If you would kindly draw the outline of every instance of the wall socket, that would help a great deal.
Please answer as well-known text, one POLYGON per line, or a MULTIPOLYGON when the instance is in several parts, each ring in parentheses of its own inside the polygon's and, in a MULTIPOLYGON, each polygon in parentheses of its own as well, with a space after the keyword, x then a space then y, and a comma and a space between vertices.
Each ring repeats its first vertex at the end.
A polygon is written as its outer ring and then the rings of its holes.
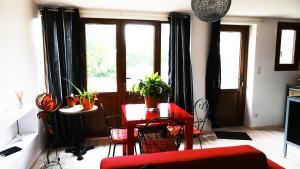
POLYGON ((258 113, 255 113, 254 116, 256 119, 258 117, 258 113))
POLYGON ((262 72, 261 67, 262 66, 258 66, 257 69, 257 74, 261 74, 261 70, 262 72))

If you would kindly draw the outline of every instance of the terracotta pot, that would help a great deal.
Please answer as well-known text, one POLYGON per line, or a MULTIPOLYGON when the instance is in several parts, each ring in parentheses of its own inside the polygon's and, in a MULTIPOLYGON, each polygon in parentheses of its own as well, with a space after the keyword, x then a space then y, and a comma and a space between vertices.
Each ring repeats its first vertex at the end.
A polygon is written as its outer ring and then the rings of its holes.
POLYGON ((156 97, 144 97, 145 103, 147 108, 157 108, 158 107, 159 99, 156 97))
POLYGON ((70 97, 68 97, 66 98, 68 106, 70 107, 74 107, 75 106, 75 102, 74 98, 70 97))
POLYGON ((84 110, 91 110, 93 107, 95 100, 93 99, 89 100, 89 99, 84 97, 84 99, 83 97, 81 103, 82 105, 84 110))

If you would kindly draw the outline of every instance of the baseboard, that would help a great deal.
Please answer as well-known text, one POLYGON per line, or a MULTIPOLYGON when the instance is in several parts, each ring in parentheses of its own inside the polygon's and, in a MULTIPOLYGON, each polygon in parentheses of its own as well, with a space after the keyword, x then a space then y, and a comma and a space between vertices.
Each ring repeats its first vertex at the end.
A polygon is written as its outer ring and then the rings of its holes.
POLYGON ((45 147, 42 151, 41 150, 39 154, 32 164, 30 168, 30 169, 34 169, 33 168, 37 163, 38 160, 43 153, 46 153, 46 149, 47 150, 45 147))
POLYGON ((263 126, 245 126, 245 128, 250 129, 256 130, 261 129, 283 129, 284 128, 283 125, 265 125, 263 126))

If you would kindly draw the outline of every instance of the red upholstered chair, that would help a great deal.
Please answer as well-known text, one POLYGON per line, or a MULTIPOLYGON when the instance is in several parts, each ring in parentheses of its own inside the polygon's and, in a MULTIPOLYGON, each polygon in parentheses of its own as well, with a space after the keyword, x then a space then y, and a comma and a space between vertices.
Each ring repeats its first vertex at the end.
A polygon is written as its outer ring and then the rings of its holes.
MULTIPOLYGON (((174 126, 177 122, 173 119, 169 118, 154 118, 146 123, 146 124, 139 126, 138 131, 138 137, 141 153, 141 154, 152 153, 170 151, 174 151, 178 150, 179 147, 183 137, 183 125, 177 132, 177 134, 174 134, 169 131, 169 128, 174 126)), ((181 126, 175 126, 179 128, 181 126)))
MULTIPOLYGON (((109 138, 109 148, 108 157, 109 157, 111 149, 111 145, 113 144, 114 145, 113 150, 113 157, 115 153, 116 144, 127 144, 127 129, 123 128, 113 128, 110 123, 110 119, 113 118, 117 118, 121 117, 119 115, 109 116, 105 110, 101 102, 100 105, 100 110, 103 114, 107 128, 107 134, 109 138)), ((137 128, 134 133, 135 140, 137 141, 138 135, 138 133, 137 128)), ((135 149, 136 154, 137 154, 136 150, 136 146, 135 149)))

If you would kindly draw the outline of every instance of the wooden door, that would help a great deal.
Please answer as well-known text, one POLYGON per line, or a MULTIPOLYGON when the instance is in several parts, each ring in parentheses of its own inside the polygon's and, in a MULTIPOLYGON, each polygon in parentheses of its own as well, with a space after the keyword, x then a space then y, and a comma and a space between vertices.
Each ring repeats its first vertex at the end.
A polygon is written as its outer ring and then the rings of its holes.
POLYGON ((217 114, 217 121, 220 127, 239 126, 244 125, 245 97, 246 87, 247 64, 248 42, 248 34, 249 30, 248 26, 228 25, 221 25, 220 40, 221 69, 221 92, 220 97, 219 108, 217 114))
MULTIPOLYGON (((98 100, 95 105, 103 104, 107 112, 111 115, 121 115, 121 105, 127 103, 143 103, 143 98, 138 96, 133 98, 133 93, 131 91, 132 84, 144 77, 146 73, 149 75, 154 72, 160 72, 161 46, 161 21, 139 21, 129 20, 107 19, 85 19, 82 19, 83 23, 84 45, 84 60, 86 60, 85 68, 86 76, 86 84, 85 88, 89 91, 99 91, 98 100)), ((86 132, 89 137, 102 136, 106 135, 106 127, 103 116, 100 111, 85 116, 86 132)), ((110 121, 114 124, 114 127, 121 127, 121 118, 115 118, 110 121)))

